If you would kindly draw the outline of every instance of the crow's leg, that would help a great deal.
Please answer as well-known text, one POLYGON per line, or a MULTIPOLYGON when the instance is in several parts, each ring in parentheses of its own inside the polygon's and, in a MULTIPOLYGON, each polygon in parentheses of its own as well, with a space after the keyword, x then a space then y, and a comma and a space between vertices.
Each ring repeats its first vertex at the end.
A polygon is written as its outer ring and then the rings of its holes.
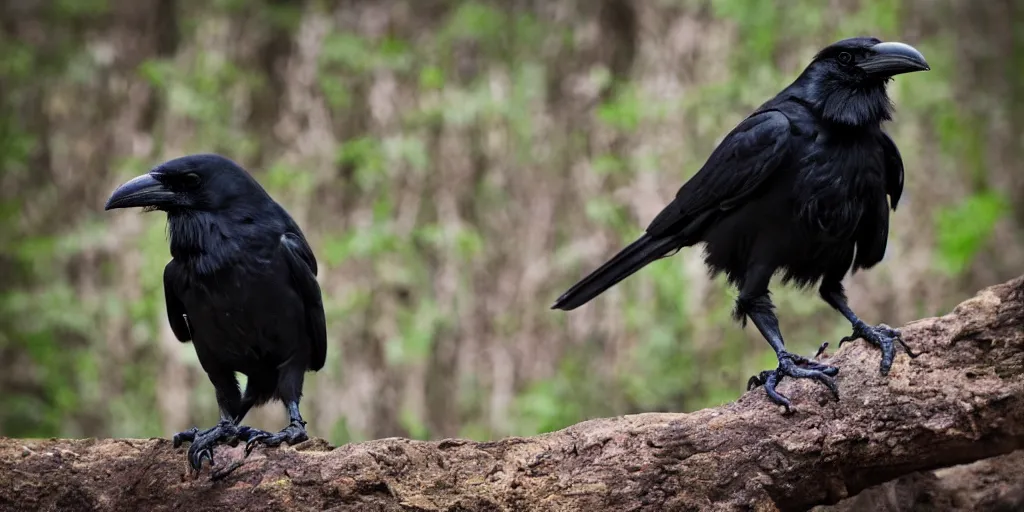
POLYGON ((254 436, 246 443, 245 453, 247 457, 258 443, 270 447, 275 447, 284 442, 290 445, 294 445, 302 442, 308 440, 308 435, 305 428, 306 423, 302 418, 299 412, 298 401, 288 401, 286 404, 289 415, 290 421, 289 425, 276 434, 265 433, 254 436))
POLYGON ((289 425, 276 434, 263 433, 251 437, 246 444, 245 452, 247 457, 258 443, 270 447, 278 446, 283 442, 294 445, 307 440, 308 436, 305 428, 306 422, 302 419, 299 409, 299 402, 301 398, 304 379, 305 364, 299 365, 290 361, 280 367, 277 385, 277 394, 284 403, 289 416, 289 425))
POLYGON ((840 348, 843 343, 862 338, 882 350, 882 356, 880 366, 880 372, 883 376, 888 374, 895 357, 895 342, 899 344, 912 359, 920 354, 914 353, 902 338, 900 331, 883 324, 876 326, 870 326, 857 317, 849 307, 847 301, 842 284, 838 280, 825 279, 819 289, 819 292, 824 301, 840 313, 852 324, 853 330, 852 335, 842 338, 839 343, 840 348))
POLYGON ((247 442, 258 436, 270 435, 269 433, 262 430, 246 426, 241 426, 242 421, 252 407, 266 402, 274 395, 277 385, 277 379, 275 374, 269 378, 265 375, 261 374, 254 374, 249 376, 244 394, 241 399, 240 405, 234 417, 234 424, 239 425, 239 437, 247 442))
POLYGON ((751 377, 748 382, 747 390, 763 385, 768 396, 772 401, 785 407, 789 413, 791 404, 788 398, 777 392, 775 388, 785 377, 813 379, 825 385, 838 400, 838 388, 833 377, 839 372, 838 368, 815 362, 805 357, 786 351, 767 286, 771 276, 771 270, 763 267, 754 267, 749 269, 736 304, 735 316, 745 324, 745 319, 749 318, 776 353, 779 364, 775 370, 762 371, 759 375, 751 377))
POLYGON ((215 388, 221 419, 214 427, 201 431, 195 427, 174 435, 172 442, 175 449, 185 442, 191 443, 187 453, 187 457, 191 470, 198 475, 203 459, 208 459, 214 466, 214 447, 219 444, 224 443, 235 447, 240 439, 246 441, 259 432, 247 427, 238 427, 236 418, 240 419, 239 414, 242 404, 238 383, 233 372, 225 371, 208 372, 209 377, 215 388))

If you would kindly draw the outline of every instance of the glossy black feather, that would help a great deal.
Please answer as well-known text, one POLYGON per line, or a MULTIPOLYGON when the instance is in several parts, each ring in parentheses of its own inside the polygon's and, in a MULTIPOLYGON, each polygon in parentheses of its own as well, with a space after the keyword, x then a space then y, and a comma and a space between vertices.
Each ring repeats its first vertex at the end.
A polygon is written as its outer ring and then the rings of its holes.
POLYGON ((321 369, 325 363, 327 348, 326 323, 319 284, 316 279, 317 271, 317 264, 310 248, 304 239, 298 234, 289 232, 281 236, 281 251, 288 264, 293 286, 299 293, 304 304, 307 333, 311 344, 309 369, 316 371, 321 369))
POLYGON ((880 143, 885 156, 885 172, 886 192, 889 196, 890 206, 893 211, 895 211, 902 195, 904 184, 904 167, 901 155, 896 145, 889 135, 881 131, 880 138, 880 143))
POLYGON ((152 172, 164 183, 174 187, 176 177, 189 172, 197 172, 203 181, 195 190, 182 190, 181 204, 167 208, 171 260, 165 268, 164 280, 169 322, 178 340, 193 342, 199 361, 217 390, 219 402, 226 415, 241 420, 248 408, 275 398, 288 402, 300 399, 304 372, 322 369, 326 356, 326 325, 320 289, 316 281, 317 262, 301 230, 287 212, 271 198, 249 174, 231 161, 215 155, 195 155, 166 162, 152 172), (246 374, 248 382, 244 397, 239 397, 235 372, 246 374))
POLYGON ((179 271, 178 264, 172 259, 165 267, 163 278, 164 286, 166 310, 169 324, 176 338, 182 342, 190 342, 192 338, 185 307, 174 291, 174 283, 179 279, 174 273, 179 271))
MULTIPOLYGON (((782 273, 784 281, 804 286, 812 285, 826 275, 839 279, 853 266, 866 269, 880 261, 885 250, 888 228, 887 193, 894 209, 903 188, 903 165, 898 151, 880 124, 891 118, 892 105, 884 89, 889 78, 866 78, 836 62, 836 56, 846 51, 858 58, 879 40, 872 38, 852 38, 823 49, 795 81, 740 122, 718 145, 695 175, 682 185, 671 202, 649 223, 644 237, 633 243, 668 245, 663 254, 704 242, 705 260, 712 275, 725 271, 730 281, 742 287, 752 264, 782 273)), ((602 282, 621 273, 614 257, 560 297, 553 308, 572 309, 587 302, 608 287, 579 286, 587 282, 602 282)))

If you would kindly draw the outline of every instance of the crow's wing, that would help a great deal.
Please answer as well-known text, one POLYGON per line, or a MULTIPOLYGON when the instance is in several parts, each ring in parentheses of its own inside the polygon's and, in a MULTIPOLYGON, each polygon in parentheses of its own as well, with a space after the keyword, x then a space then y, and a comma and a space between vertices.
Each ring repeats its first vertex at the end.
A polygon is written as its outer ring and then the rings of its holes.
POLYGON ((325 365, 327 346, 326 323, 320 287, 316 279, 317 271, 317 262, 309 246, 300 234, 288 232, 281 236, 279 249, 288 265, 293 286, 302 299, 304 308, 308 334, 311 345, 311 357, 309 369, 315 371, 319 370, 325 365))
POLYGON ((788 154, 792 138, 790 121, 783 113, 773 110, 766 110, 751 115, 734 128, 712 153, 700 170, 680 188, 672 202, 657 215, 647 228, 647 233, 656 238, 668 236, 687 238, 698 235, 706 221, 713 217, 715 212, 734 208, 748 198, 778 167, 788 154))
POLYGON ((900 152, 892 139, 885 132, 881 132, 880 139, 884 154, 885 167, 884 171, 886 191, 889 197, 891 210, 895 210, 902 194, 904 186, 904 167, 900 152))
POLYGON ((885 254, 889 229, 889 212, 884 194, 877 190, 877 194, 873 194, 864 198, 863 212, 859 219, 855 232, 856 248, 855 258, 852 267, 854 271, 863 268, 869 268, 881 261, 885 254))
POLYGON ((163 279, 164 283, 165 299, 168 320, 171 328, 176 338, 182 342, 188 342, 192 340, 192 334, 184 303, 175 295, 176 283, 180 275, 181 270, 180 266, 173 258, 165 267, 163 279))
POLYGON ((856 255, 853 267, 854 271, 861 268, 869 268, 880 262, 884 256, 889 230, 889 209, 895 210, 902 194, 904 183, 904 168, 901 156, 893 140, 885 132, 880 132, 878 139, 883 152, 885 193, 890 197, 887 205, 884 196, 880 192, 877 196, 865 197, 864 212, 859 221, 856 234, 856 255))

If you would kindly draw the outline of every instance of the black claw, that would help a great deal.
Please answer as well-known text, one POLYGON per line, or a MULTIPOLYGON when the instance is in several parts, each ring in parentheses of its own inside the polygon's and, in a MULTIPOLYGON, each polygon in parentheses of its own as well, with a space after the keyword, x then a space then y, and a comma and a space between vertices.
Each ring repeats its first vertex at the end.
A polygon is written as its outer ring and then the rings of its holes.
POLYGON ((302 423, 293 421, 290 425, 275 435, 270 433, 262 432, 250 438, 246 444, 245 451, 245 455, 247 458, 258 443, 268 447, 276 447, 285 442, 289 445, 294 445, 304 441, 308 440, 308 436, 302 423))
POLYGON ((748 380, 747 389, 748 391, 757 387, 766 384, 768 376, 772 374, 772 371, 766 370, 761 372, 757 375, 753 376, 748 380))
POLYGON ((202 465, 204 459, 209 459, 211 467, 214 465, 213 458, 213 453, 211 448, 204 448, 197 451, 191 461, 190 461, 197 475, 200 472, 202 465))
POLYGON ((818 359, 821 355, 825 353, 826 350, 829 345, 829 341, 824 341, 817 350, 815 354, 811 359, 818 359))
POLYGON ((229 421, 224 420, 208 430, 200 431, 194 427, 189 430, 174 435, 173 444, 176 448, 184 442, 191 442, 186 456, 189 466, 189 473, 199 475, 204 460, 209 460, 211 467, 216 465, 215 458, 215 447, 219 444, 237 445, 240 435, 247 439, 256 432, 263 432, 247 427, 237 427, 229 421))
MULTIPOLYGON (((760 386, 764 386, 767 395, 775 403, 784 406, 787 414, 791 412, 791 401, 775 389, 785 376, 793 378, 808 378, 819 382, 826 386, 837 400, 839 399, 839 390, 833 378, 838 374, 839 368, 815 362, 803 357, 783 352, 779 357, 779 366, 774 370, 762 371, 759 375, 751 377, 748 381, 747 390, 760 386)), ((818 349, 819 355, 827 343, 818 349)))
MULTIPOLYGON (((829 376, 834 376, 838 374, 839 370, 837 367, 814 361, 813 358, 805 358, 801 356, 793 354, 788 354, 786 355, 798 369, 814 371, 823 373, 829 376)), ((815 357, 821 353, 828 344, 826 341, 819 349, 815 357)))
POLYGON ((268 436, 256 436, 252 438, 246 443, 244 451, 244 456, 248 457, 256 446, 256 444, 263 438, 268 436))
POLYGON ((271 437, 271 433, 258 429, 244 427, 245 431, 240 433, 240 438, 246 440, 244 455, 247 458, 255 447, 256 443, 262 438, 271 437))
POLYGON ((202 447, 202 441, 191 444, 187 458, 192 472, 197 475, 200 473, 202 464, 203 456, 206 449, 202 447))
POLYGON ((829 377, 835 377, 839 372, 839 368, 831 366, 823 365, 817 365, 809 369, 829 377))
POLYGON ((913 352, 909 345, 903 340, 901 336, 896 338, 897 341, 905 351, 910 358, 915 358, 921 355, 921 352, 916 352, 918 353, 913 352))
POLYGON ((178 433, 173 436, 172 441, 172 446, 176 448, 180 447, 185 441, 191 443, 195 438, 199 431, 197 427, 192 427, 191 429, 184 431, 178 433))
POLYGON ((840 348, 843 343, 863 339, 882 351, 882 356, 880 364, 880 374, 884 376, 888 375, 895 358, 896 353, 894 343, 899 343, 900 347, 912 358, 916 358, 921 353, 914 353, 909 346, 902 338, 902 334, 898 329, 894 329, 884 324, 872 326, 860 322, 854 326, 853 333, 841 339, 839 343, 840 348))
POLYGON ((771 371, 765 381, 764 385, 766 393, 771 400, 777 404, 782 405, 785 409, 785 414, 791 413, 791 401, 784 395, 783 395, 776 390, 777 385, 781 379, 777 371, 771 371))
POLYGON ((189 450, 188 456, 188 460, 194 472, 198 474, 201 470, 204 454, 207 450, 203 446, 203 440, 198 441, 193 443, 189 450))

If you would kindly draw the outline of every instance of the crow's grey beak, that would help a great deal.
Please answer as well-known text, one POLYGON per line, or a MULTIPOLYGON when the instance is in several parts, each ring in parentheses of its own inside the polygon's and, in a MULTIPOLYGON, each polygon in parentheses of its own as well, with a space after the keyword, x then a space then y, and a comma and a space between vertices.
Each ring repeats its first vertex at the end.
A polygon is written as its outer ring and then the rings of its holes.
POLYGON ((175 198, 175 194, 149 174, 145 174, 137 177, 123 184, 114 191, 105 204, 105 210, 135 207, 153 207, 158 208, 170 205, 175 198))
POLYGON ((905 73, 930 70, 930 67, 921 53, 912 46, 898 42, 882 42, 871 47, 872 53, 858 66, 870 75, 879 76, 892 76, 905 73))

